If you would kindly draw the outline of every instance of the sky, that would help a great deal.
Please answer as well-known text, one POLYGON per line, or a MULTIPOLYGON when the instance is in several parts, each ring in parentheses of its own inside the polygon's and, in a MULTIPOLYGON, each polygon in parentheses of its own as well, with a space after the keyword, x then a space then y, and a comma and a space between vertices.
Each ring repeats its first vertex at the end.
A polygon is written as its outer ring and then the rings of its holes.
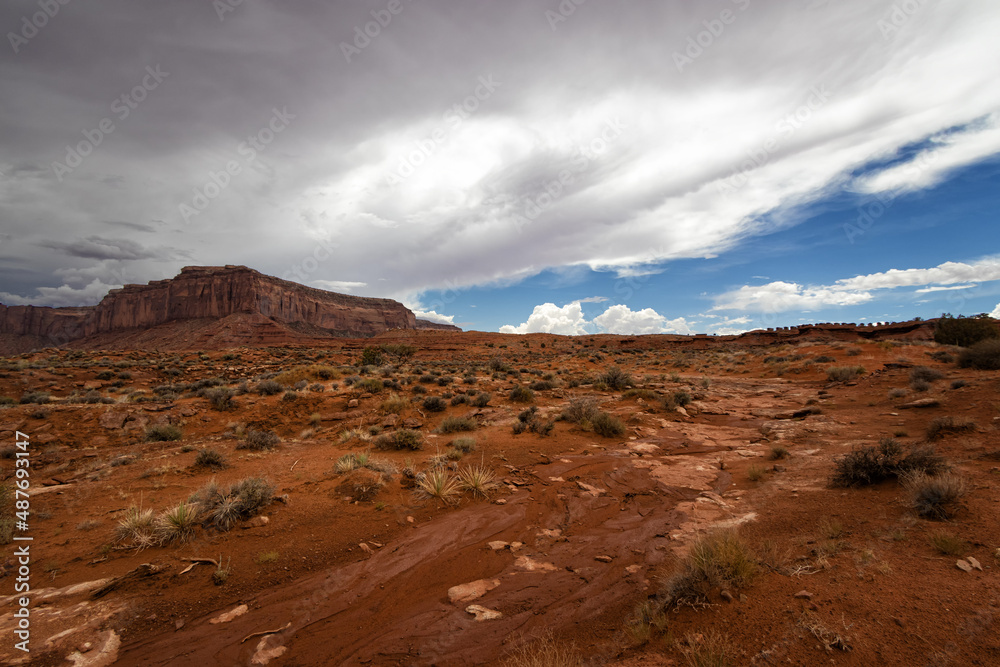
POLYGON ((182 0, 158 3, 117 0, 6 0, 0 14, 0 302, 9 305, 73 306, 97 304, 110 288, 172 277, 184 266, 237 264, 325 290, 398 299, 422 317, 475 330, 520 333, 727 333, 812 322, 881 322, 950 314, 1000 313, 1000 5, 994 0, 734 0, 644 3, 619 0, 372 1, 182 0))

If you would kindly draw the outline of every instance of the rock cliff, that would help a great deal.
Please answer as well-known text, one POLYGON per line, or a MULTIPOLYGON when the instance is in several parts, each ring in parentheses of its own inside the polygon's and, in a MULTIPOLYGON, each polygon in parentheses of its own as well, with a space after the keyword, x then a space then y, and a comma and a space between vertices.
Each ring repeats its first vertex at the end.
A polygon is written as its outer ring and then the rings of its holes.
POLYGON ((388 299, 358 297, 319 290, 266 275, 244 266, 186 267, 174 279, 155 281, 142 285, 129 285, 113 290, 95 307, 57 308, 29 306, 0 306, 0 351, 8 354, 38 347, 64 344, 84 338, 139 329, 148 329, 180 320, 219 320, 235 314, 258 314, 294 329, 308 330, 310 336, 323 335, 334 337, 369 337, 391 329, 417 329, 418 323, 413 313, 398 302, 388 299))

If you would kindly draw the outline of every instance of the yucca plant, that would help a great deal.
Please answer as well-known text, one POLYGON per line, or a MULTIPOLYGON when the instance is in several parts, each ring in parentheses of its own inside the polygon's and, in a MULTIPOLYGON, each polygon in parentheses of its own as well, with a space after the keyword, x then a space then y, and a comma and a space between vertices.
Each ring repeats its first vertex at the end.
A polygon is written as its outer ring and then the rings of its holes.
POLYGON ((156 530, 160 542, 167 544, 177 542, 183 542, 193 537, 198 513, 197 506, 181 502, 175 507, 163 513, 157 520, 156 530))
POLYGON ((467 490, 480 497, 487 497, 488 493, 497 486, 495 471, 485 466, 481 465, 473 467, 467 467, 461 470, 459 474, 459 482, 460 488, 467 490))
POLYGON ((417 485, 419 493, 427 497, 433 497, 448 502, 459 493, 460 489, 459 481, 452 477, 446 470, 440 469, 427 472, 417 485))
POLYGON ((140 550, 147 547, 155 545, 157 541, 155 516, 152 509, 142 509, 133 505, 127 510, 124 518, 120 520, 116 532, 117 541, 140 550))

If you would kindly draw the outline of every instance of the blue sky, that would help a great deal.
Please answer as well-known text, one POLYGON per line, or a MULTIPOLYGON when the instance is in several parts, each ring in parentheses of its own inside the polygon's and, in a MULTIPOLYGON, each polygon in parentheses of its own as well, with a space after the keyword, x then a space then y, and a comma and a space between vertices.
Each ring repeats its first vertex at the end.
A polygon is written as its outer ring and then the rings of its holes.
POLYGON ((1000 236, 996 232, 1000 175, 1000 6, 993 0, 710 0, 698 3, 562 0, 487 2, 366 0, 352 3, 206 2, 67 4, 34 29, 35 1, 13 0, 0 7, 0 82, 0 303, 55 306, 94 305, 113 287, 172 277, 184 266, 239 264, 322 289, 398 299, 424 318, 474 329, 512 332, 723 333, 817 321, 884 321, 952 313, 1000 312, 1000 236))

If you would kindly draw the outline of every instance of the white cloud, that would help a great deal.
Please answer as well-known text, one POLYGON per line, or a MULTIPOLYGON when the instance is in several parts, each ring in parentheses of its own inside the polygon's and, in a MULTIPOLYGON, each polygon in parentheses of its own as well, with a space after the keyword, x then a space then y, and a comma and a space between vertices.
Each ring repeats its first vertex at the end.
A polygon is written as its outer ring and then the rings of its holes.
POLYGON ((70 306, 76 306, 82 304, 96 304, 106 295, 109 290, 121 287, 122 285, 109 285, 102 282, 98 279, 95 279, 84 287, 78 289, 66 284, 59 287, 37 287, 37 296, 31 297, 26 297, 5 292, 0 292, 0 302, 9 305, 28 305, 57 307, 70 306))
POLYGON ((578 300, 580 304, 581 303, 602 303, 608 301, 608 297, 598 296, 592 296, 594 297, 589 297, 578 300))
POLYGON ((527 321, 517 326, 507 325, 501 326, 499 330, 502 333, 515 333, 519 334, 534 333, 548 333, 568 335, 575 335, 588 333, 584 326, 586 322, 579 302, 573 302, 560 307, 552 303, 547 303, 535 306, 527 321))
POLYGON ((1000 304, 998 304, 994 310, 990 313, 990 316, 997 319, 1000 319, 1000 304))
POLYGON ((947 286, 937 286, 918 289, 914 292, 919 293, 929 293, 943 291, 963 290, 977 287, 973 284, 967 284, 969 285, 947 286))
POLYGON ((687 334, 691 333, 690 327, 684 318, 668 320, 651 308, 646 308, 639 311, 633 311, 626 305, 613 305, 600 315, 594 318, 593 322, 604 332, 613 334, 634 335, 664 333, 672 333, 687 334))
POLYGON ((416 318, 438 323, 447 324, 454 324, 454 315, 446 315, 440 314, 432 310, 428 311, 418 310, 413 310, 414 314, 416 318))
POLYGON ((712 310, 740 310, 752 312, 782 312, 796 310, 810 311, 830 307, 857 305, 875 299, 874 291, 929 285, 936 286, 915 291, 926 292, 973 287, 982 282, 1000 280, 1000 258, 989 257, 971 263, 957 262, 946 262, 936 267, 924 269, 896 269, 838 280, 833 285, 806 286, 796 283, 778 281, 758 286, 745 286, 717 296, 712 310), (953 287, 944 287, 955 283, 972 283, 953 287))
POLYGON ((625 335, 633 335, 665 333, 691 334, 690 323, 682 317, 670 320, 649 307, 638 311, 632 311, 628 306, 619 304, 610 306, 601 314, 589 321, 585 319, 579 302, 575 301, 561 307, 548 303, 536 306, 526 322, 516 326, 504 325, 498 330, 502 333, 551 333, 567 335, 577 335, 589 333, 607 333, 625 335))
POLYGON ((362 287, 366 287, 369 283, 357 281, 313 280, 312 284, 321 289, 337 292, 349 292, 353 289, 362 287))

